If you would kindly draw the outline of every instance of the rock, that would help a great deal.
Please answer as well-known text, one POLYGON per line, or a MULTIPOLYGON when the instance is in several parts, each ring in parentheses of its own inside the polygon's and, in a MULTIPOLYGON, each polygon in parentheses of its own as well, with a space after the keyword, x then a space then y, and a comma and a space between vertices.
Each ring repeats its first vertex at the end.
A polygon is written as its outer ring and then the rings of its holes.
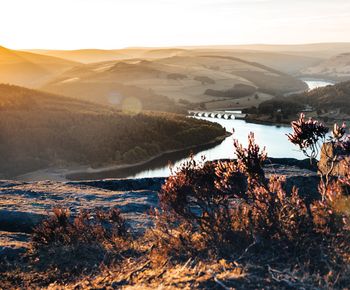
POLYGON ((0 212, 0 230, 28 233, 32 232, 32 229, 44 219, 46 218, 46 215, 28 211, 11 210, 1 209, 0 212))
POLYGON ((140 190, 145 189, 155 191, 160 191, 161 185, 165 183, 165 178, 141 178, 137 179, 111 179, 97 180, 73 182, 69 182, 66 184, 77 185, 75 184, 85 185, 110 190, 117 191, 140 190))
POLYGON ((151 208, 158 206, 158 191, 165 179, 145 179, 135 180, 106 180, 75 182, 59 182, 47 181, 27 183, 16 182, 11 184, 7 182, 5 187, 0 187, 0 230, 24 232, 30 233, 35 225, 39 223, 52 212, 52 208, 59 207, 68 208, 73 216, 83 209, 106 208, 116 207, 120 209, 127 221, 136 232, 145 228, 145 225, 150 225, 150 220, 147 214, 151 208))
MULTIPOLYGON (((267 177, 269 177, 272 175, 285 175, 286 179, 285 189, 287 193, 291 193, 293 187, 298 188, 299 194, 308 202, 320 198, 318 190, 318 186, 320 179, 316 172, 308 169, 303 169, 297 166, 280 164, 272 164, 268 165, 265 165, 264 169, 267 177)), ((299 159, 295 161, 300 161, 299 159)))
POLYGON ((5 260, 14 260, 20 255, 24 253, 28 250, 29 246, 29 234, 17 233, 2 231, 0 231, 0 257, 5 260))
POLYGON ((296 167, 300 169, 308 169, 306 170, 317 172, 317 165, 315 161, 311 162, 310 163, 310 159, 308 158, 301 160, 296 159, 292 158, 271 158, 271 157, 267 159, 265 163, 266 165, 273 164, 283 165, 287 166, 291 166, 296 167))
POLYGON ((321 156, 320 160, 318 164, 318 170, 321 174, 326 175, 329 171, 331 176, 344 176, 349 169, 346 165, 350 165, 350 153, 346 151, 340 147, 328 142, 323 144, 321 151, 321 156), (335 158, 334 164, 332 164, 332 160, 335 158), (332 168, 333 165, 333 170, 332 168))

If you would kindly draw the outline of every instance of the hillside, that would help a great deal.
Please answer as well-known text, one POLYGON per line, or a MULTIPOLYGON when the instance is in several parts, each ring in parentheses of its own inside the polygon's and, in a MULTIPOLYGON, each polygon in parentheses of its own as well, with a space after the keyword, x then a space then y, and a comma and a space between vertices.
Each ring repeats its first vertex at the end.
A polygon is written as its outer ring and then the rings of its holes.
POLYGON ((55 57, 66 59, 72 61, 84 63, 102 62, 104 61, 119 60, 132 58, 140 56, 146 50, 141 48, 139 49, 125 49, 113 50, 91 49, 69 50, 44 50, 40 49, 26 50, 29 52, 55 57))
POLYGON ((171 48, 126 48, 122 49, 113 49, 109 50, 101 49, 90 49, 68 50, 45 50, 39 49, 25 50, 29 52, 50 56, 62 58, 76 62, 87 63, 110 61, 122 60, 136 58, 153 59, 160 58, 169 57, 177 55, 182 54, 192 53, 192 51, 183 49, 171 48))
POLYGON ((79 65, 79 63, 54 57, 19 51, 9 49, 0 46, 0 83, 7 83, 32 87, 37 87, 48 81, 52 78, 75 66, 79 65))
POLYGON ((286 53, 284 54, 299 55, 313 57, 322 58, 326 59, 338 54, 346 53, 346 52, 350 51, 350 42, 331 42, 327 43, 321 43, 299 44, 255 44, 237 45, 215 46, 210 46, 206 48, 232 49, 251 50, 269 52, 286 53))
POLYGON ((245 52, 250 53, 260 53, 286 55, 297 57, 299 56, 322 59, 327 59, 336 55, 346 53, 350 51, 350 43, 336 43, 321 43, 299 44, 290 45, 266 44, 227 45, 192 46, 164 48, 139 47, 107 50, 95 49, 67 50, 42 50, 38 49, 26 50, 27 51, 51 56, 64 58, 85 63, 102 61, 115 60, 120 57, 134 58, 137 57, 153 57, 160 54, 165 58, 164 54, 168 53, 168 57, 175 52, 177 53, 194 53, 202 51, 207 51, 227 53, 245 52), (104 58, 99 60, 95 58, 104 58))
POLYGON ((286 73, 294 75, 299 73, 299 71, 303 69, 317 64, 324 60, 322 58, 310 56, 296 55, 280 52, 274 52, 254 50, 236 50, 238 49, 230 50, 221 50, 215 49, 205 50, 204 49, 194 51, 198 54, 216 55, 234 57, 244 60, 261 64, 266 66, 280 71, 286 73))
MULTIPOLYGON (((124 60, 134 58, 153 59, 177 56, 188 56, 215 55, 235 57, 248 61, 257 62, 270 67, 287 73, 294 74, 305 68, 316 65, 329 57, 313 51, 311 53, 307 51, 304 55, 296 52, 295 50, 285 51, 288 47, 282 47, 273 49, 267 46, 250 46, 242 47, 238 46, 228 47, 224 46, 212 47, 200 47, 190 48, 130 48, 111 50, 92 49, 72 50, 28 50, 31 52, 51 56, 58 57, 73 61, 84 63, 124 60)), ((335 45, 335 54, 342 50, 336 49, 335 45)), ((307 47, 303 48, 307 50, 307 47)))
MULTIPOLYGON (((306 85, 301 81, 289 75, 254 62, 247 61, 233 57, 226 57, 215 55, 182 55, 183 51, 171 50, 166 53, 179 54, 175 56, 151 59, 135 59, 87 64, 66 72, 54 80, 42 87, 42 90, 106 104, 119 104, 129 97, 137 97, 147 108, 154 109, 159 104, 150 98, 174 100, 197 104, 216 101, 216 107, 221 107, 224 100, 226 106, 231 106, 237 102, 236 85, 247 85, 254 88, 254 92, 250 92, 247 96, 252 95, 256 92, 263 92, 271 94, 277 94, 305 89, 306 85), (226 97, 217 98, 220 94, 226 97), (213 90, 218 93, 212 94, 213 90)), ((161 52, 157 51, 150 51, 149 55, 160 56, 161 52)))
POLYGON ((312 106, 317 109, 322 110, 325 114, 330 113, 335 116, 342 114, 350 115, 350 81, 349 81, 336 84, 332 86, 327 86, 322 88, 318 88, 304 93, 299 95, 293 96, 293 100, 297 101, 303 104, 308 104, 312 106))
POLYGON ((147 112, 138 114, 132 114, 114 109, 110 107, 46 93, 15 86, 0 85, 0 177, 6 178, 47 167, 67 167, 81 165, 99 166, 117 164, 130 164, 146 160, 165 151, 180 149, 190 146, 206 143, 224 135, 225 131, 222 127, 216 124, 172 114, 147 112))
POLYGON ((340 54, 324 61, 315 66, 312 66, 301 71, 302 74, 306 76, 317 76, 326 79, 338 80, 343 81, 350 80, 350 53, 343 53, 345 54, 340 54))
POLYGON ((50 56, 62 58, 67 59, 73 61, 84 63, 90 63, 108 61, 113 61, 129 59, 135 58, 152 59, 170 57, 182 54, 191 55, 194 51, 185 49, 171 48, 145 48, 137 47, 135 48, 113 49, 112 50, 92 49, 66 50, 46 50, 38 49, 26 50, 26 51, 40 54, 50 56))
POLYGON ((253 122, 278 123, 283 123, 290 124, 300 112, 304 110, 306 105, 309 106, 308 110, 305 112, 307 116, 319 119, 328 124, 333 124, 333 122, 341 123, 350 120, 350 81, 349 81, 318 88, 299 94, 292 95, 287 98, 285 97, 279 97, 260 103, 258 107, 252 107, 245 110, 248 115, 247 119, 253 122))

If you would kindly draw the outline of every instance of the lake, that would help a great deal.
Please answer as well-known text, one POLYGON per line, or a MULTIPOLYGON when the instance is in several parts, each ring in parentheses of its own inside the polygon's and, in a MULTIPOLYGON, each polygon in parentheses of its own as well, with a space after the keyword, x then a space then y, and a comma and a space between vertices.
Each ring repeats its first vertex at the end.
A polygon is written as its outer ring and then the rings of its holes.
POLYGON ((334 85, 335 83, 331 81, 324 80, 310 79, 303 79, 305 78, 301 79, 308 85, 310 91, 311 90, 320 87, 324 87, 328 85, 334 85))
MULTIPOLYGON (((234 153, 233 140, 237 139, 246 146, 248 134, 254 132, 257 142, 261 147, 265 146, 269 157, 282 157, 289 158, 304 159, 305 157, 298 149, 298 148, 289 142, 286 135, 292 131, 290 126, 283 126, 269 125, 249 123, 244 120, 231 120, 199 117, 196 118, 218 123, 224 127, 228 132, 234 132, 234 134, 228 137, 221 143, 211 148, 208 146, 203 146, 194 150, 185 150, 178 152, 166 154, 141 166, 127 168, 120 170, 111 170, 103 172, 75 174, 69 178, 76 179, 93 179, 116 178, 134 178, 157 177, 165 177, 170 175, 169 161, 175 168, 185 161, 187 156, 192 152, 196 160, 200 160, 202 156, 205 156, 206 160, 210 161, 212 160, 234 158, 234 153)), ((326 86, 332 84, 330 81, 303 79, 308 85, 310 89, 326 86)))

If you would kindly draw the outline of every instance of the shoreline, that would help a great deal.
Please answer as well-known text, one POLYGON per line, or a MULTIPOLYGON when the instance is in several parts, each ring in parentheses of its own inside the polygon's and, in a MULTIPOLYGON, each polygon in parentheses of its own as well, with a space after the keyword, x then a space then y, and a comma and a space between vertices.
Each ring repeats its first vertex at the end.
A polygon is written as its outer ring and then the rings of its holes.
POLYGON ((31 182, 47 180, 58 182, 60 181, 63 182, 73 181, 75 179, 70 179, 69 176, 78 174, 101 173, 107 171, 128 169, 129 168, 136 168, 140 166, 144 165, 165 155, 178 152, 199 148, 203 146, 213 145, 218 144, 222 142, 228 137, 232 135, 232 133, 226 132, 226 134, 218 137, 208 142, 200 144, 188 146, 184 148, 178 149, 168 150, 164 151, 145 160, 136 163, 130 164, 107 165, 101 167, 93 168, 87 165, 76 166, 72 166, 67 168, 60 168, 54 167, 46 168, 30 172, 14 177, 13 180, 28 182, 31 182))
POLYGON ((258 124, 273 126, 282 127, 290 127, 290 124, 292 120, 290 121, 280 122, 276 122, 272 120, 266 120, 255 118, 249 118, 249 117, 244 119, 247 123, 258 124))
MULTIPOLYGON (((263 119, 259 119, 259 117, 249 117, 249 116, 244 119, 247 123, 260 124, 281 127, 290 127, 292 122, 298 119, 298 115, 293 118, 279 122, 272 120, 261 118, 263 119)), ((319 121, 329 128, 333 128, 334 123, 339 123, 341 124, 344 120, 345 119, 340 119, 332 118, 331 120, 327 121, 322 120, 323 117, 316 117, 312 116, 313 119, 319 121)))

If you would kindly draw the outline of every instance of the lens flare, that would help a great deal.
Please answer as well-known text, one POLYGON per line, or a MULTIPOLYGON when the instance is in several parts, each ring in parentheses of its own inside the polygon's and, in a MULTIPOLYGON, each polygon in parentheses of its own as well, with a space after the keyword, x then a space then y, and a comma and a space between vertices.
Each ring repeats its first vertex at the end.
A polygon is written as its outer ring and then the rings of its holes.
POLYGON ((135 115, 140 113, 142 110, 142 104, 140 100, 134 97, 127 97, 129 98, 125 98, 122 102, 122 110, 124 113, 131 114, 135 115))

